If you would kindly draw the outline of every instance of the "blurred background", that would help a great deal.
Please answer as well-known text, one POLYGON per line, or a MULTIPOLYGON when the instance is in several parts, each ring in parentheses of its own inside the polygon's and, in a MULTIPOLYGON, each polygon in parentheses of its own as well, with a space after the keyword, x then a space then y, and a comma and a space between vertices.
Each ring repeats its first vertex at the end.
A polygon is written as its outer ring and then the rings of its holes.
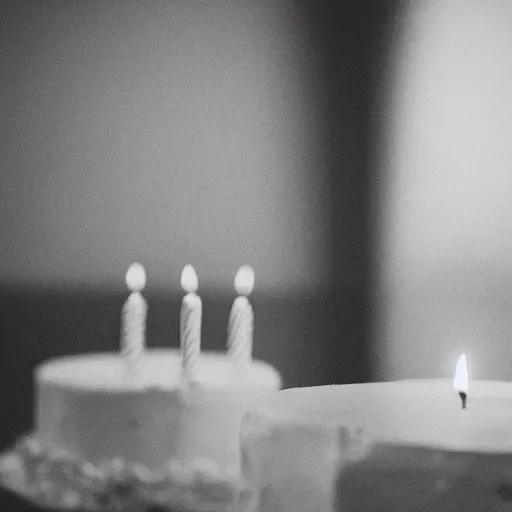
POLYGON ((512 4, 463 1, 381 2, 220 0, 216 1, 52 1, 5 2, 0 13, 1 110, 0 320, 3 330, 0 348, 0 404, 5 413, 0 442, 3 448, 32 425, 33 367, 44 359, 64 354, 117 349, 121 307, 127 296, 123 275, 132 261, 141 261, 148 273, 148 346, 178 346, 181 269, 191 262, 198 272, 203 308, 203 348, 223 351, 236 269, 250 263, 256 271, 254 355, 275 365, 283 375, 286 387, 416 377, 451 376, 457 356, 466 350, 473 378, 510 379, 509 337, 512 332, 511 255, 512 238, 508 236, 512 194, 508 178, 512 129, 512 4))

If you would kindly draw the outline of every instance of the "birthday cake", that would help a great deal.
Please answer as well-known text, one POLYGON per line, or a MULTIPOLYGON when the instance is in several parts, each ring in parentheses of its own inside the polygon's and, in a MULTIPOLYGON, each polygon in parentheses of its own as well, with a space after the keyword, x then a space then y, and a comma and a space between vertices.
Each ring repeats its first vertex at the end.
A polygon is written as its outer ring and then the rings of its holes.
POLYGON ((420 512, 512 512, 512 382, 475 381, 471 385, 467 409, 463 409, 449 379, 424 380, 314 387, 283 390, 253 402, 244 416, 241 432, 242 472, 249 485, 258 490, 258 501, 251 510, 259 512, 420 512))
MULTIPOLYGON (((254 399, 281 389, 281 378, 277 370, 269 364, 252 358, 247 350, 233 350, 236 340, 231 340, 227 353, 200 352, 197 325, 185 325, 200 320, 200 314, 193 320, 199 297, 186 297, 182 311, 182 337, 180 349, 145 349, 144 344, 145 302, 138 296, 141 286, 131 295, 123 310, 121 351, 59 357, 42 363, 35 370, 35 428, 33 433, 20 439, 16 446, 0 459, 0 480, 3 485, 37 503, 58 508, 94 510, 131 506, 135 503, 189 511, 236 511, 244 501, 251 499, 251 490, 241 486, 239 438, 241 420, 247 405, 254 399)), ((238 325, 238 336, 244 333, 244 326, 238 325)))

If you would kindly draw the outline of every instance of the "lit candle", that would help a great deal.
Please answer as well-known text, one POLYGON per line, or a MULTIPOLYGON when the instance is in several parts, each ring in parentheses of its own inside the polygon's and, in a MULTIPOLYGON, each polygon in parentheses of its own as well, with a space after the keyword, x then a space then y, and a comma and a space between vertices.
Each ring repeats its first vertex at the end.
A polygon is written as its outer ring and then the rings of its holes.
POLYGON ((244 371, 250 363, 252 359, 253 327, 253 312, 252 307, 247 297, 251 292, 254 286, 254 270, 248 265, 240 267, 235 276, 235 289, 239 295, 235 300, 232 307, 229 318, 228 331, 228 354, 233 360, 236 372, 240 373, 244 371))
POLYGON ((322 512, 346 511, 443 512, 503 512, 512 510, 510 499, 512 492, 512 382, 471 380, 471 398, 463 411, 456 392, 468 393, 468 377, 466 356, 462 354, 453 378, 323 386, 289 389, 258 399, 251 406, 242 423, 242 446, 247 448, 242 470, 250 485, 270 490, 261 494, 260 508, 277 512, 311 510, 322 512), (258 470, 272 467, 272 472, 258 470))
POLYGON ((456 392, 458 392, 462 402, 462 408, 465 409, 466 405, 468 389, 468 374, 466 354, 462 354, 459 359, 456 367, 454 379, 454 388, 456 392))
POLYGON ((193 377, 195 369, 200 353, 202 304, 200 297, 195 293, 198 288, 198 280, 197 275, 194 269, 191 265, 186 265, 182 271, 181 280, 181 285, 187 293, 183 299, 181 310, 180 327, 180 344, 182 360, 182 369, 185 380, 188 381, 193 377))
POLYGON ((138 375, 141 364, 142 356, 145 346, 145 330, 147 311, 147 303, 141 293, 146 283, 146 274, 143 266, 138 263, 134 263, 129 268, 126 274, 126 284, 131 293, 122 308, 121 333, 121 352, 129 378, 136 379, 138 375))

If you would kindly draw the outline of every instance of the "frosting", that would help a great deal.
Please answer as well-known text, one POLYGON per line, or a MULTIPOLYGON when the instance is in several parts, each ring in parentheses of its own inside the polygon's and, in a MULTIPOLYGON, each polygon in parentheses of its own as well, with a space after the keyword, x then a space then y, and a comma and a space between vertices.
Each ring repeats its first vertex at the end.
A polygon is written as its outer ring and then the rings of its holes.
MULTIPOLYGON (((36 370, 36 382, 42 382, 80 390, 107 391, 113 393, 120 392, 125 393, 133 387, 125 370, 125 362, 118 352, 104 352, 93 354, 65 356, 44 362, 36 370)), ((136 387, 170 390, 181 386, 181 356, 179 350, 169 349, 148 349, 143 355, 141 365, 141 374, 136 387)), ((225 354, 214 352, 202 352, 197 363, 196 383, 203 386, 221 389, 234 384, 235 365, 225 354)), ((247 372, 240 377, 245 385, 274 389, 280 386, 280 377, 276 370, 265 362, 254 360, 247 372)))
POLYGON ((36 428, 39 439, 51 448, 62 448, 90 462, 99 463, 119 456, 131 463, 141 463, 154 470, 163 469, 170 459, 178 459, 187 465, 198 459, 204 458, 215 461, 224 471, 239 464, 239 430, 243 412, 251 400, 280 388, 280 376, 273 367, 260 361, 254 361, 249 370, 239 379, 233 380, 232 364, 225 355, 203 352, 198 364, 197 381, 185 386, 180 379, 180 356, 177 350, 149 350, 145 355, 137 383, 133 385, 126 377, 122 359, 118 354, 100 354, 66 357, 44 363, 36 372, 36 428))
POLYGON ((216 462, 199 459, 187 467, 178 460, 171 460, 162 471, 153 471, 140 464, 129 464, 121 458, 112 459, 100 465, 92 464, 63 449, 47 449, 34 434, 21 438, 12 450, 0 457, 0 481, 7 487, 39 505, 70 509, 96 510, 114 502, 125 507, 136 504, 148 506, 155 505, 166 507, 189 507, 196 511, 227 512, 243 510, 254 498, 252 491, 241 484, 237 473, 221 473, 216 462))

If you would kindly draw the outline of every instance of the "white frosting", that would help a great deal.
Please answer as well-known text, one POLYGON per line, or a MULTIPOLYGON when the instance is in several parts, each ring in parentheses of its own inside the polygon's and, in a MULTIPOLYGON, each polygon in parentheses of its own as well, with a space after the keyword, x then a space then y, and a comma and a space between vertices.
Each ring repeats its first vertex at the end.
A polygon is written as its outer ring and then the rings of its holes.
MULTIPOLYGON (((106 352, 81 355, 65 356, 46 361, 36 369, 36 382, 51 383, 67 388, 78 388, 82 390, 106 391, 112 393, 129 391, 130 383, 126 376, 124 361, 118 352, 106 352)), ((142 363, 141 385, 145 388, 153 388, 172 390, 181 385, 181 355, 178 349, 150 349, 145 352, 142 363)), ((234 366, 231 360, 223 353, 202 351, 197 368, 197 383, 209 388, 225 389, 230 386, 238 386, 239 381, 233 381, 234 366)), ((264 392, 273 391, 280 388, 281 382, 279 374, 270 364, 257 360, 243 377, 242 385, 259 388, 264 392)))
POLYGON ((512 383, 472 383, 469 395, 471 410, 461 411, 459 396, 450 388, 451 382, 439 380, 426 383, 419 381, 289 389, 259 399, 250 406, 243 419, 241 433, 243 475, 247 482, 260 493, 257 512, 300 512, 312 510, 319 512, 408 512, 412 510, 425 512, 512 511, 512 501, 503 502, 502 493, 512 494, 512 438, 511 434, 512 420, 512 383), (446 390, 448 399, 438 400, 446 390))
POLYGON ((152 471, 140 464, 129 464, 117 457, 100 465, 92 464, 62 449, 49 449, 34 436, 27 436, 20 439, 11 450, 0 455, 0 484, 39 506, 55 508, 62 510, 144 510, 155 505, 171 510, 192 510, 196 512, 239 512, 251 507, 256 494, 250 489, 241 485, 238 475, 221 475, 213 462, 197 461, 194 467, 184 467, 179 460, 170 461, 164 471, 152 471))
POLYGON ((141 464, 153 471, 163 470, 171 460, 177 460, 185 467, 196 466, 198 460, 213 461, 221 473, 237 471, 239 462, 239 429, 243 412, 252 399, 279 389, 282 382, 278 373, 271 365, 256 360, 242 378, 233 381, 234 367, 224 354, 202 353, 197 366, 197 381, 186 387, 181 380, 181 358, 178 350, 155 349, 146 351, 137 384, 133 386, 127 378, 121 355, 114 353, 93 354, 59 358, 44 363, 36 370, 36 434, 44 447, 61 449, 96 465, 120 456, 127 464, 141 464))

